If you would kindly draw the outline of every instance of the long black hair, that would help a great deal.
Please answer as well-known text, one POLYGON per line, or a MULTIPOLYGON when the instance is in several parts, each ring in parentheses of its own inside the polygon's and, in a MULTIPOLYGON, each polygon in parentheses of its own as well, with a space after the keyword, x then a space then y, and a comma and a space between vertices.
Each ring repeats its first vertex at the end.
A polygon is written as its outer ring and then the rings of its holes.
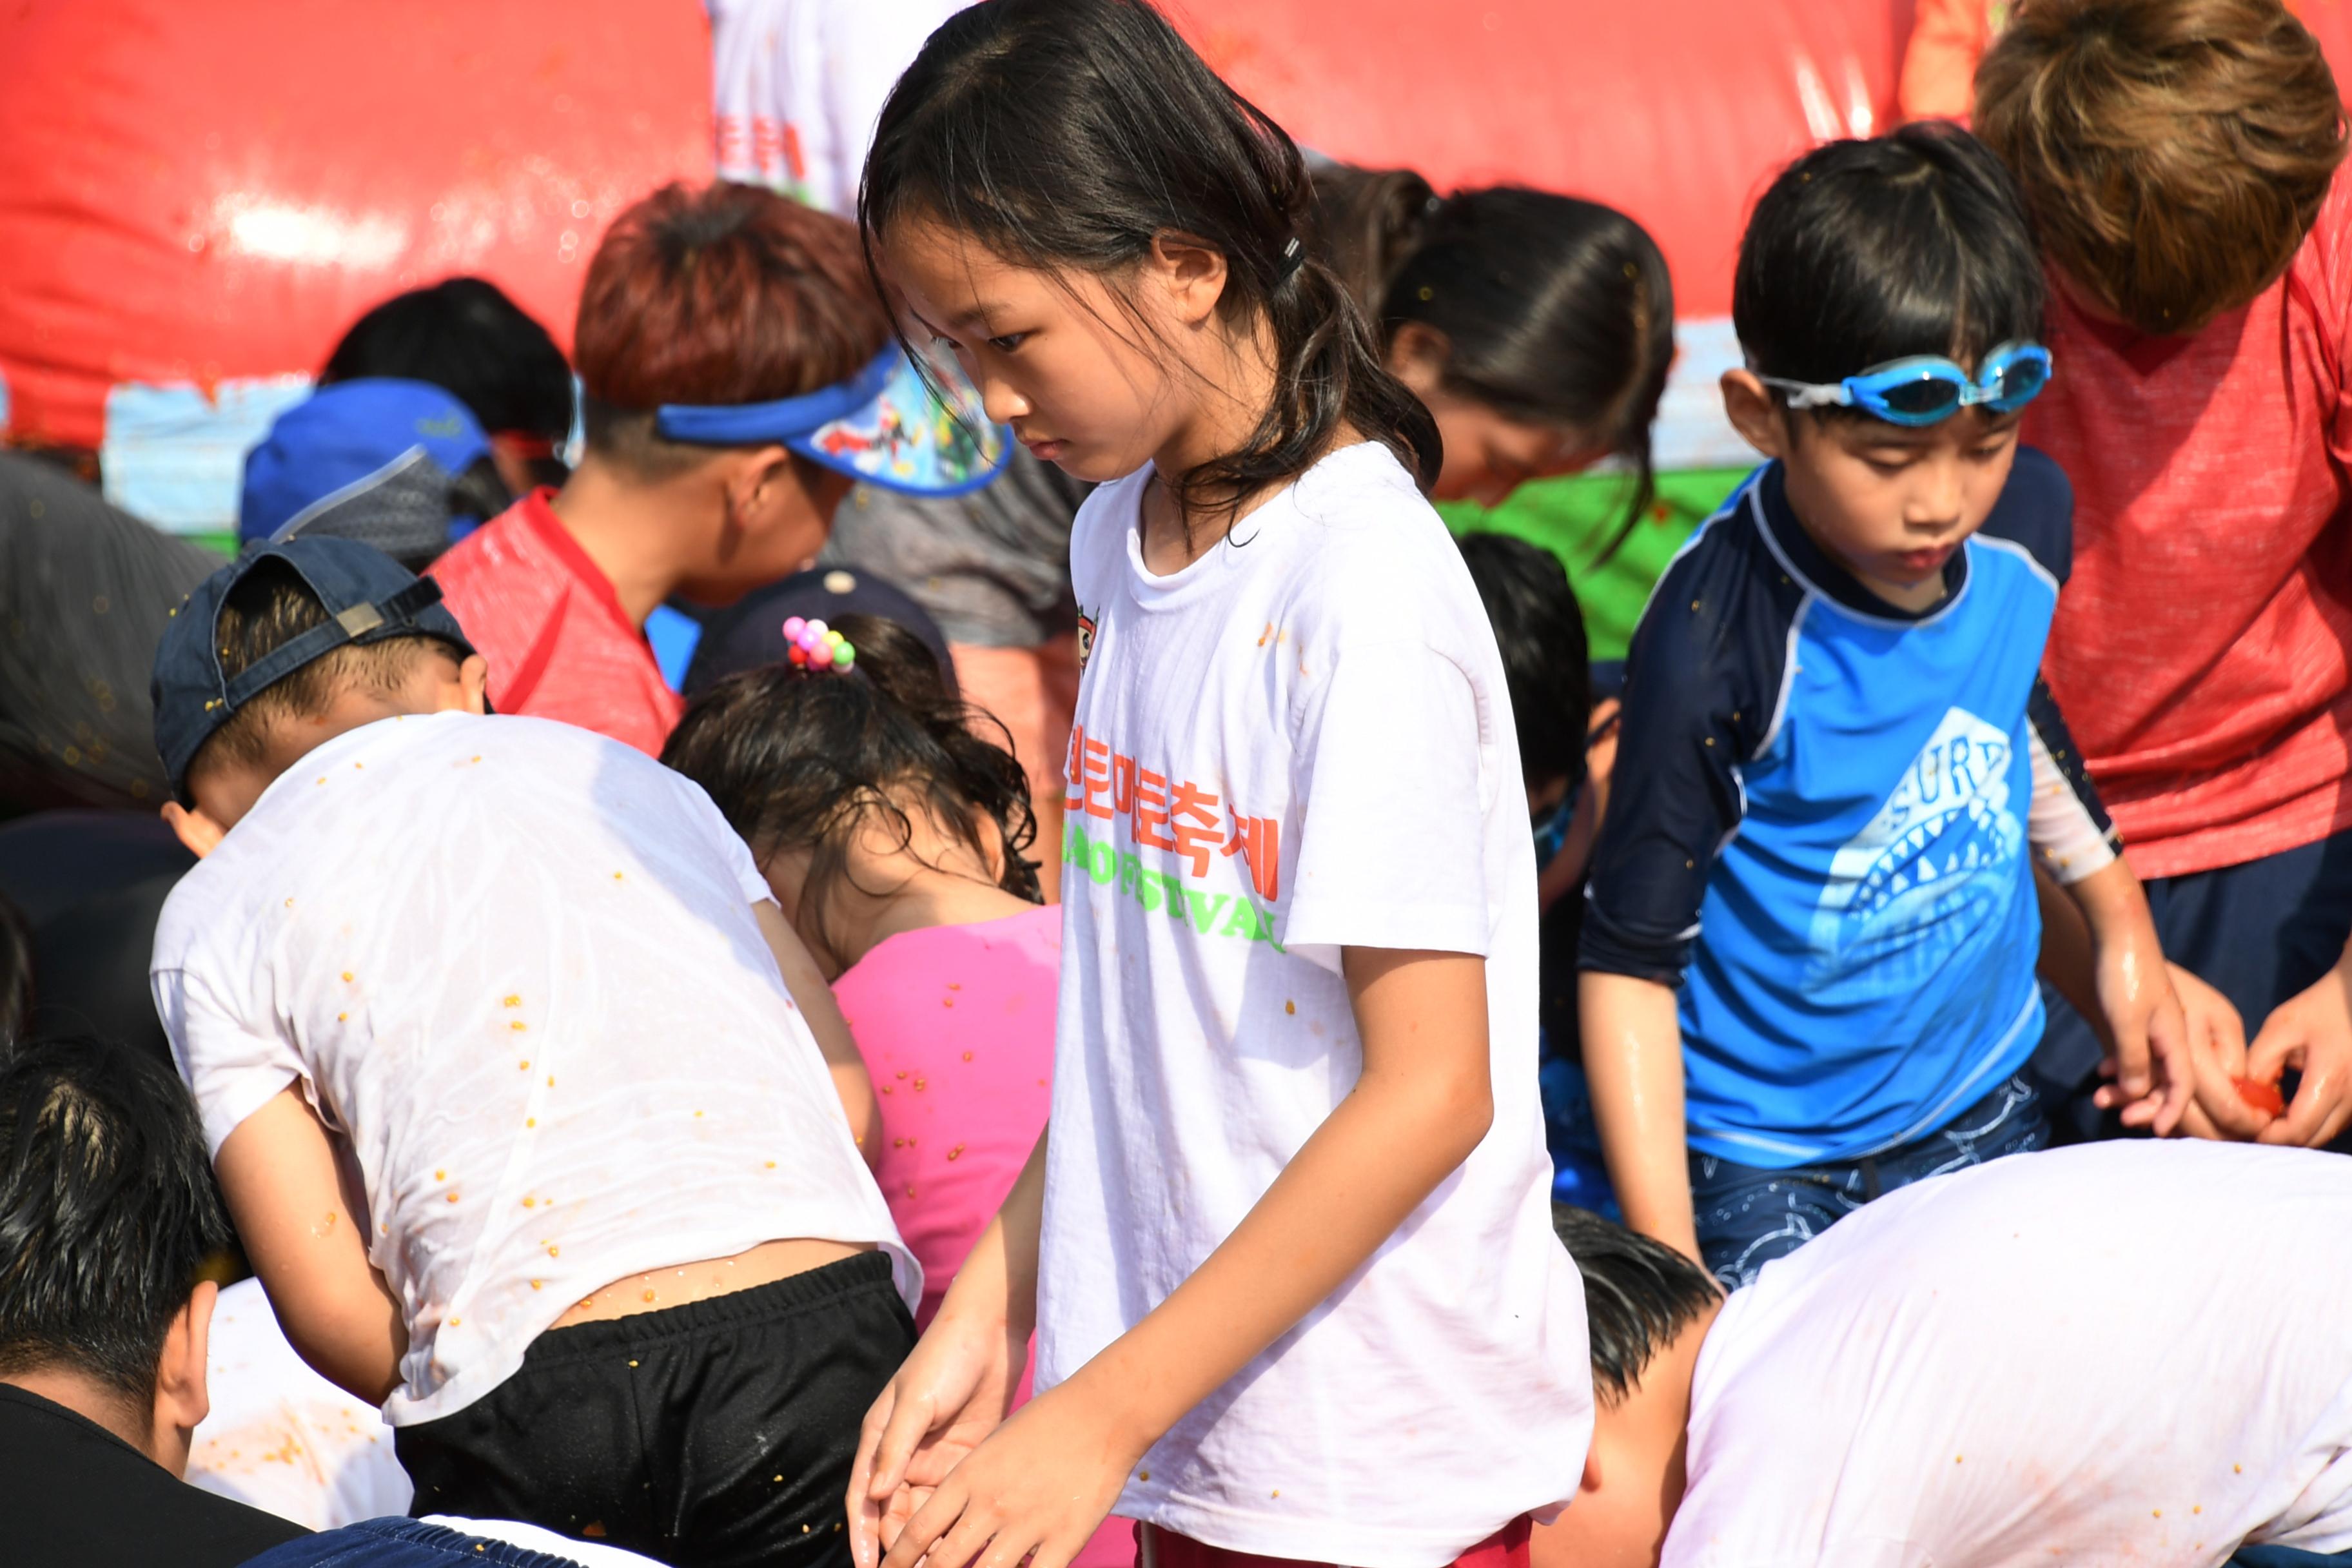
POLYGON ((880 617, 850 615, 834 625, 856 650, 852 670, 814 672, 782 662, 743 671, 720 680, 693 701, 665 744, 661 761, 700 785, 758 858, 804 849, 812 859, 793 922, 812 946, 841 959, 824 927, 823 911, 832 884, 846 874, 849 843, 866 820, 881 820, 905 847, 912 842, 914 810, 985 861, 1001 853, 1000 887, 1032 902, 1043 901, 1036 865, 1023 855, 1036 837, 1025 772, 1005 742, 993 744, 980 731, 1007 734, 997 720, 951 696, 932 654, 913 633, 880 617))
POLYGON ((1386 346, 1407 322, 1420 322, 1444 336, 1450 351, 1440 380, 1447 391, 1524 423, 1570 428, 1601 444, 1633 468, 1618 530, 1600 559, 1612 555, 1655 496, 1651 431, 1675 355, 1673 285, 1664 256, 1650 234, 1622 211, 1590 200, 1516 186, 1474 187, 1440 198, 1423 178, 1408 170, 1365 170, 1333 164, 1315 171, 1318 247, 1355 290, 1386 346))
POLYGON ((1219 311, 1232 326, 1265 321, 1276 349, 1276 388, 1268 407, 1243 445, 1185 474, 1162 477, 1185 510, 1234 509, 1256 490, 1297 477, 1323 456, 1344 426, 1388 446, 1427 488, 1441 466, 1437 427, 1420 401, 1385 369, 1368 322, 1336 275, 1303 250, 1313 195, 1298 150, 1282 129, 1215 75, 1146 0, 982 0, 943 23, 895 87, 880 115, 859 195, 859 219, 878 288, 877 241, 903 219, 934 220, 1018 266, 1115 276, 1136 267, 1163 233, 1190 237, 1222 252, 1229 268, 1219 311))
MULTIPOLYGON (((1873 140, 1828 142, 1788 165, 1760 197, 1742 241, 1735 276, 1733 320, 1750 368, 1760 375, 1828 384, 1892 360, 1913 355, 1945 355, 1973 368, 1988 351, 2006 342, 2039 338, 2044 326, 2045 282, 2032 225, 2010 174, 1979 141, 1947 122, 1921 122, 1873 140)), ((1859 417, 1853 411, 1829 407, 1815 416, 1859 417)))

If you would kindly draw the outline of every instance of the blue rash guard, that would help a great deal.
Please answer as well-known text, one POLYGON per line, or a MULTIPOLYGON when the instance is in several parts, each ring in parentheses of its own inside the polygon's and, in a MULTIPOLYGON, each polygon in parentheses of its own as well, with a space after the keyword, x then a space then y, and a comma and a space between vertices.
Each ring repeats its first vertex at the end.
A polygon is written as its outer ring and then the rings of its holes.
POLYGON ((2060 881, 2088 874, 2114 858, 2113 834, 2037 670, 2071 546, 2072 490, 2054 462, 2022 447, 1992 516, 1945 567, 1942 600, 1915 616, 1876 598, 1811 542, 1789 508, 1780 464, 1764 468, 1685 546, 1654 591, 1629 650, 1622 738, 1580 946, 1580 967, 1679 985, 1690 1145, 1697 1152, 1769 1170, 1863 1158, 1932 1133, 2028 1059, 2044 1021, 2034 972, 2042 931, 2028 856, 2029 832, 2060 881))

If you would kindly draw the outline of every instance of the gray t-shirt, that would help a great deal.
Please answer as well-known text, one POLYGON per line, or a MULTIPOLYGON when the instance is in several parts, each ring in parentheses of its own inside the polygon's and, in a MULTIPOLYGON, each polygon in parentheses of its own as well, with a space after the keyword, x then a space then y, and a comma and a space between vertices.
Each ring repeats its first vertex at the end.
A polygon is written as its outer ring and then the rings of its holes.
POLYGON ((860 569, 892 581, 922 605, 953 643, 1002 647, 1036 647, 1076 627, 1076 611, 1069 580, 1070 525, 1090 486, 1017 448, 1007 469, 993 483, 965 496, 948 499, 919 498, 861 484, 840 508, 819 563, 860 569))

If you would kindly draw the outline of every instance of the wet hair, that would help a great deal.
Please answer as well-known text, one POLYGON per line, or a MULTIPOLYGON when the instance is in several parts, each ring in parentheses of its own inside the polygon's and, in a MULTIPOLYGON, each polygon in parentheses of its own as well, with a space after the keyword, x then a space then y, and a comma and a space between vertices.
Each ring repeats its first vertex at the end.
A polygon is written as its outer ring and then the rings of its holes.
POLYGON ((1457 542, 1491 624, 1502 658, 1525 784, 1530 791, 1563 777, 1572 793, 1583 779, 1591 702, 1587 639, 1581 614, 1562 563, 1550 552, 1507 534, 1478 532, 1459 536, 1457 542))
POLYGON ((993 718, 951 697, 931 653, 911 631, 879 617, 844 615, 835 625, 857 651, 851 672, 814 672, 782 662, 729 676, 693 701, 665 744, 661 761, 701 786, 761 862, 780 851, 808 850, 812 862, 793 921, 811 946, 839 958, 824 923, 824 904, 835 881, 847 875, 847 852, 855 834, 877 818, 905 845, 912 841, 914 810, 983 860, 1001 852, 1000 887, 1032 902, 1042 901, 1036 865, 1023 855, 1036 837, 1025 772, 1012 753, 1010 736, 993 718))
POLYGON ((1156 236, 1180 234, 1216 248, 1229 268, 1218 312, 1236 331, 1265 323, 1276 349, 1275 393, 1254 430, 1234 448, 1184 474, 1162 476, 1186 510, 1234 510, 1256 489, 1295 478, 1321 458, 1345 426, 1384 444, 1427 486, 1440 468, 1439 435, 1425 407, 1385 369, 1370 325, 1335 271, 1303 250, 1314 197, 1298 150, 1281 128, 1218 78, 1145 0, 985 0, 953 16, 933 34, 885 102, 865 172, 858 209, 869 263, 881 287, 878 249, 901 222, 934 221, 1014 265, 1056 273, 1078 269, 1117 282, 1150 255, 1156 236))
POLYGON ((1556 1203, 1552 1209, 1555 1232, 1577 1265, 1583 1282, 1592 1378, 1596 1397, 1606 1405, 1619 1405, 1636 1389, 1649 1363, 1711 1306, 1723 1299, 1719 1285, 1703 1268, 1665 1244, 1616 1225, 1587 1210, 1556 1203))
POLYGON ((846 221, 757 186, 721 183, 697 189, 673 183, 623 212, 601 242, 584 279, 575 338, 587 447, 640 478, 663 478, 704 461, 711 447, 664 439, 655 430, 655 413, 662 404, 736 405, 793 397, 848 379, 891 341, 890 317, 865 276, 856 229, 846 221))
POLYGON ((29 1032, 36 1000, 33 937, 20 909, 4 894, 0 894, 0 1058, 29 1032))
POLYGON ((1976 76, 1975 129, 2017 176, 2050 258, 2100 302, 2147 333, 2185 333, 2252 300, 2284 271, 2309 232, 2347 150, 2344 112, 2336 80, 2317 40, 2279 0, 2032 0, 2018 6, 1976 76))
MULTIPOLYGON (((1943 355, 1973 369, 1991 349, 2009 342, 2041 338, 2046 288, 2031 226, 2011 178, 1983 143, 1948 123, 1923 121, 1872 140, 1831 142, 1789 164, 1760 197, 1741 243, 1734 280, 1733 320, 1749 367, 1760 375, 1826 384, 1904 356, 1943 355)), ((1869 417, 1857 409, 1811 410, 1816 417, 1869 417)))
POLYGON ((1601 560, 1613 552, 1655 497, 1651 431, 1675 356, 1673 287, 1664 256, 1646 230, 1626 215, 1602 204, 1532 189, 1501 186, 1459 192, 1432 208, 1382 289, 1373 313, 1385 343, 1408 321, 1442 332, 1450 350, 1440 381, 1448 392, 1523 423, 1574 429, 1623 459, 1633 470, 1619 527, 1601 560))
POLYGON ((1419 244, 1442 200, 1425 177, 1410 169, 1373 169, 1339 163, 1321 163, 1309 169, 1314 198, 1308 240, 1311 252, 1329 266, 1367 316, 1377 324, 1387 288, 1398 268, 1419 244))
POLYGON ((321 385, 362 378, 392 377, 425 382, 442 387, 466 405, 484 430, 494 434, 520 434, 560 444, 568 437, 572 419, 573 394, 571 369, 549 332, 494 284, 479 278, 459 277, 394 296, 367 311, 344 333, 318 378, 321 385))
MULTIPOLYGON (((383 691, 397 689, 420 657, 436 649, 461 661, 465 651, 437 637, 420 634, 341 646, 279 678, 247 701, 202 743, 188 763, 187 775, 192 779, 200 768, 259 763, 266 754, 270 731, 283 720, 313 718, 324 713, 341 691, 356 687, 383 691)), ((221 671, 225 684, 292 639, 331 620, 316 594, 291 565, 274 557, 257 563, 232 587, 221 605, 215 624, 221 671)))
POLYGON ((0 1058, 0 1375, 63 1367, 96 1380, 135 1407, 149 1405, 171 1321, 184 1307, 207 1258, 229 1246, 232 1232, 214 1180, 195 1108, 186 1089, 169 1068, 135 1050, 84 1037, 25 1046, 0 1058))

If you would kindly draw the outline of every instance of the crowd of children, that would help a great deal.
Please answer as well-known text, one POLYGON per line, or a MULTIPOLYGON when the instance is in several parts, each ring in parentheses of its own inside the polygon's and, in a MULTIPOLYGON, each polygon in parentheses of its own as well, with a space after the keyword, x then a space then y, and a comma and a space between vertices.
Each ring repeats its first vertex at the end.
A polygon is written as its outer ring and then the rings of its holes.
MULTIPOLYGON (((1449 532, 1432 505, 1613 461, 1640 515, 1675 308, 1658 247, 1610 208, 1517 188, 1437 195, 1412 174, 1316 167, 1142 0, 987 0, 947 15, 881 102, 851 220, 748 184, 664 189, 620 217, 589 266, 575 341, 585 436, 574 468, 552 460, 547 400, 425 384, 417 321, 514 322, 472 289, 371 315, 332 385, 257 454, 255 540, 165 619, 152 678, 167 822, 191 856, 152 930, 152 994, 178 1071, 92 1039, 0 1051, 0 1522, 41 1536, 33 1562, 419 1563, 1385 1568, 2352 1562, 2352 410, 2344 110, 2318 47, 2278 0, 2020 0, 1977 74, 1973 114, 1806 152, 1760 191, 1738 257, 1727 416, 1765 459, 1666 569, 1606 689, 1559 560, 1515 539, 1449 532), (179 1486, 205 1416, 215 1254, 232 1235, 268 1298, 240 1309, 384 1421, 417 1517, 322 1535, 179 1486), (1008 722, 963 679, 967 646, 903 593, 819 552, 853 484, 931 508, 1001 481, 1010 461, 1033 536, 1068 531, 1069 711, 1008 722), (330 482, 308 453, 368 408, 463 438, 330 482), (718 605, 681 675, 646 636, 670 600, 718 605)), ((0 1045, 18 1033, 24 932, 0 922, 0 1045)))

